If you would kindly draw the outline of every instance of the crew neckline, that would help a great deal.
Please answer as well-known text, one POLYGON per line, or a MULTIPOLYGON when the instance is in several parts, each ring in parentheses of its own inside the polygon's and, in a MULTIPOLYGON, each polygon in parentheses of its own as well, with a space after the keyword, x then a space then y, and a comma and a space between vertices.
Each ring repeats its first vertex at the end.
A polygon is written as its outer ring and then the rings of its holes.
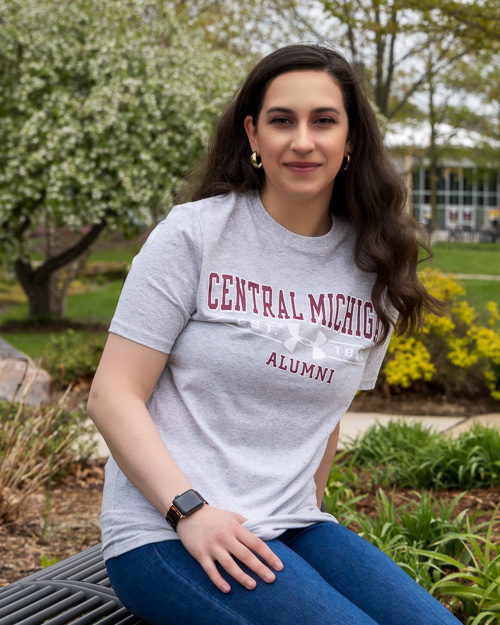
POLYGON ((251 196, 252 204, 255 209, 257 214, 265 226, 265 231, 279 237, 281 242, 285 241, 294 246, 309 250, 322 250, 331 247, 338 224, 333 215, 331 216, 332 222, 331 228, 326 234, 318 236, 306 236, 295 233, 289 230, 276 221, 268 212, 264 206, 258 191, 252 191, 251 196))

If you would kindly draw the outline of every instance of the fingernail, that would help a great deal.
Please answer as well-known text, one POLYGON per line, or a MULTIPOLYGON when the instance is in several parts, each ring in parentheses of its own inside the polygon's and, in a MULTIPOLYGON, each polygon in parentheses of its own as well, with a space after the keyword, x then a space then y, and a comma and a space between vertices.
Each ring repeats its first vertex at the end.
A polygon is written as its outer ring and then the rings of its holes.
POLYGON ((246 581, 246 587, 249 589, 254 589, 256 585, 256 584, 255 580, 250 580, 246 581))
POLYGON ((225 593, 231 592, 230 591, 230 587, 229 585, 226 585, 222 586, 221 590, 225 593))
POLYGON ((265 573, 264 580, 269 583, 274 581, 275 579, 275 577, 273 573, 271 572, 265 573))
POLYGON ((281 571, 283 568, 283 563, 281 561, 277 561, 274 566, 275 570, 281 571))

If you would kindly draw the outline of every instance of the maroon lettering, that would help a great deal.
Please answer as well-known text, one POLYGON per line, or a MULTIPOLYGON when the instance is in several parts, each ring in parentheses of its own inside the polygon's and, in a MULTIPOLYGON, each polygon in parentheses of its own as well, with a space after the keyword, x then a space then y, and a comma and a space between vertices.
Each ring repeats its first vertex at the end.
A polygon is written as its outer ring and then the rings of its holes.
POLYGON ((361 322, 361 312, 362 300, 358 299, 357 300, 357 313, 356 320, 357 318, 356 327, 356 337, 360 337, 361 335, 361 328, 360 330, 361 322))
POLYGON ((316 315, 322 319, 321 324, 326 325, 325 298, 324 294, 320 294, 318 303, 316 302, 312 294, 308 294, 310 304, 311 316, 311 323, 317 323, 316 319, 316 315))
POLYGON ((324 381, 326 375, 329 370, 329 368, 327 367, 323 367, 318 365, 317 368, 317 373, 315 379, 316 380, 324 381))
POLYGON ((373 307, 372 302, 368 301, 364 305, 364 325, 363 334, 366 339, 371 339, 373 335, 373 325, 374 321, 373 314, 373 307))
POLYGON ((329 307, 329 318, 327 326, 332 329, 333 321, 333 311, 334 307, 333 302, 333 297, 334 297, 333 293, 328 293, 329 307))
POLYGON ((233 283, 233 276, 224 274, 222 276, 223 281, 222 290, 222 297, 221 310, 228 311, 232 310, 233 301, 228 297, 230 293, 230 287, 233 283))
POLYGON ((251 291, 253 299, 253 313, 258 315, 257 300, 256 294, 260 292, 260 288, 258 284, 253 282, 248 281, 248 289, 251 291))
POLYGON ((346 311, 344 317, 344 324, 342 330, 342 334, 352 335, 353 333, 352 325, 354 309, 355 301, 356 297, 348 296, 347 300, 347 304, 346 311))
POLYGON ((291 291, 290 292, 291 305, 292 309, 293 319, 299 320, 303 320, 304 318, 302 313, 299 314, 301 315, 297 315, 295 304, 295 292, 291 291))
POLYGON ((278 366, 277 365, 276 363, 276 359, 277 355, 276 352, 273 352, 266 363, 266 365, 271 365, 274 367, 278 366))
POLYGON ((309 377, 312 378, 313 376, 315 365, 313 364, 308 366, 307 363, 304 362, 302 367, 302 371, 300 375, 303 376, 309 373, 309 377))
POLYGON ((338 332, 342 323, 342 322, 339 318, 340 305, 340 301, 342 301, 342 304, 345 305, 345 296, 342 294, 337 294, 336 299, 336 310, 335 321, 333 325, 333 329, 338 332))
POLYGON ((283 290, 280 289, 279 293, 278 304, 278 318, 283 319, 289 319, 290 317, 287 310, 285 301, 284 296, 283 290))
POLYGON ((219 284, 219 277, 217 273, 211 273, 209 277, 208 298, 208 306, 210 310, 216 310, 220 301, 216 298, 213 298, 212 295, 213 284, 219 284))
POLYGON ((281 355, 281 361, 278 367, 278 368, 286 371, 288 367, 285 365, 284 367, 284 362, 286 358, 286 356, 285 355, 281 355))
POLYGON ((236 276, 236 299, 235 310, 239 312, 240 311, 246 312, 246 296, 245 287, 246 281, 236 276))
POLYGON ((276 317, 272 311, 272 287, 264 285, 262 285, 263 310, 263 316, 270 317, 276 317))

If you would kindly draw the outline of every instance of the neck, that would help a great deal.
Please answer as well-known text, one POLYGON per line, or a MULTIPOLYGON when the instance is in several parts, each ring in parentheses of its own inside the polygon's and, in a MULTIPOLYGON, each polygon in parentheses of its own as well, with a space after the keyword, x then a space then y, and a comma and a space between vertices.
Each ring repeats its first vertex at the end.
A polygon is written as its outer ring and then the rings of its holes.
POLYGON ((261 200, 266 210, 273 219, 286 229, 301 236, 316 237, 325 235, 330 231, 332 222, 329 210, 329 201, 327 205, 322 197, 305 202, 297 201, 292 201, 288 198, 275 197, 265 187, 261 193, 261 200))

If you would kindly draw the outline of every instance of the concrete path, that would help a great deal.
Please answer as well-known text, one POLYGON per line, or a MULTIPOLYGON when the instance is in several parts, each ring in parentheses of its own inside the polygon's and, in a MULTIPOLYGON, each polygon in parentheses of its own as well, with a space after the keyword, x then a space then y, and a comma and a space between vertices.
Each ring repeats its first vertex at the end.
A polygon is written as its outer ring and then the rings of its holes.
MULTIPOLYGON (((419 422, 439 433, 455 436, 471 427, 475 422, 500 429, 500 414, 487 414, 469 418, 459 417, 402 416, 371 413, 347 412, 341 422, 341 430, 339 442, 339 449, 343 449, 350 440, 360 435, 373 425, 377 423, 385 425, 392 420, 404 419, 410 422, 419 422)), ((103 439, 96 429, 94 439, 97 444, 95 458, 105 458, 109 457, 109 451, 103 439)))
POLYGON ((473 274, 464 274, 458 273, 460 274, 451 274, 459 279, 464 280, 475 280, 496 281, 500 281, 500 275, 495 275, 473 274))

